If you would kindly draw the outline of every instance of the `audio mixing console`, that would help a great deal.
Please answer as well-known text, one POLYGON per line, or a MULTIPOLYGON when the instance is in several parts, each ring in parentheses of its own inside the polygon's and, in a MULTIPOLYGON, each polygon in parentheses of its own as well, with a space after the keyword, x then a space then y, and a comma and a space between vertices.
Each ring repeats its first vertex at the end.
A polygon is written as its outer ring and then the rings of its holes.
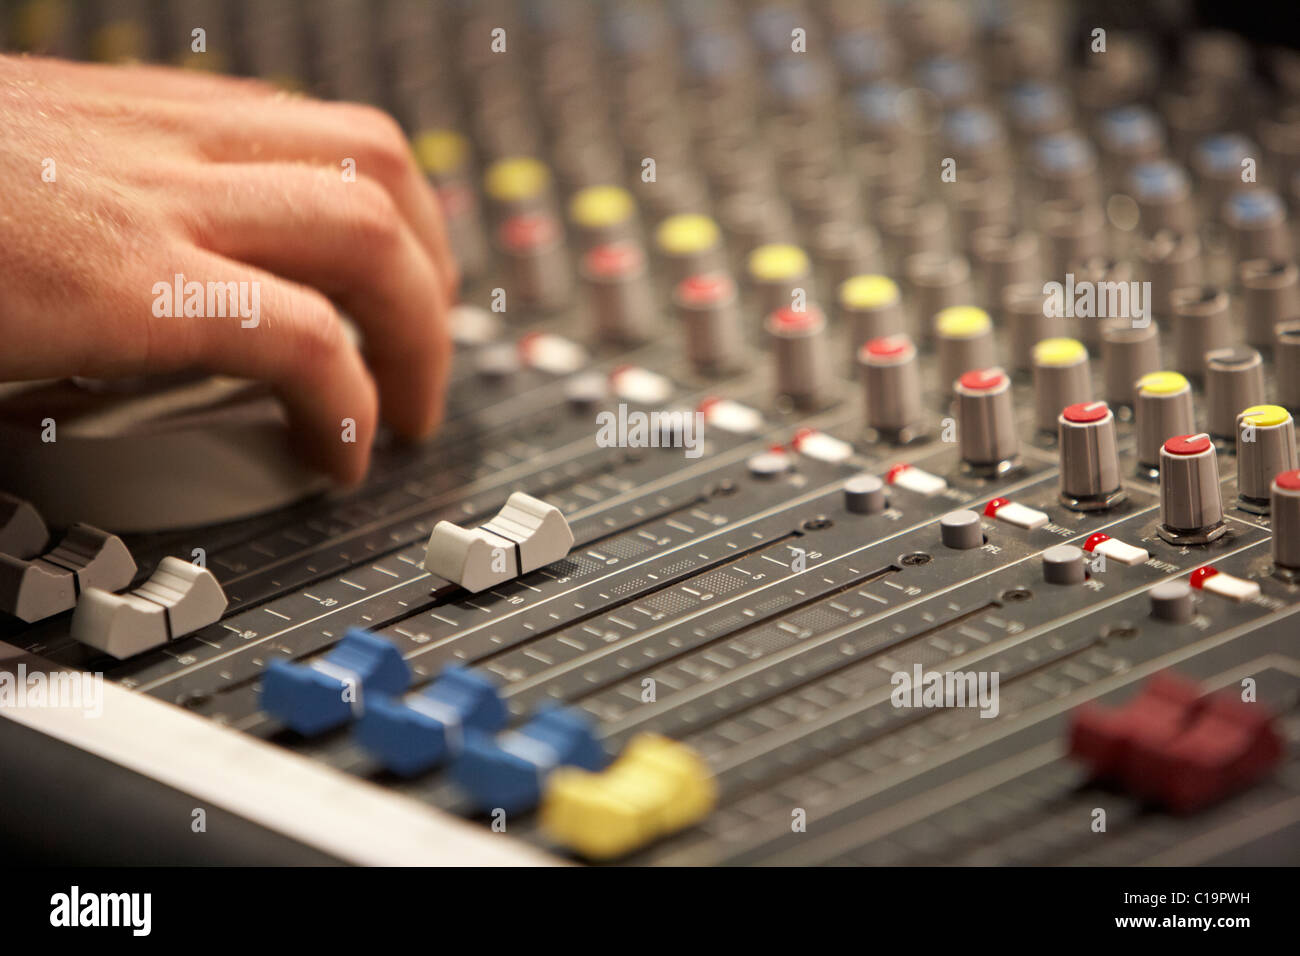
MULTIPOLYGON (((93 3, 56 28, 47 3, 7 3, 10 47, 177 61, 190 33, 162 27, 209 14, 208 42, 229 70, 293 79, 318 93, 386 105, 401 119, 441 200, 466 282, 453 316, 456 348, 446 424, 422 446, 380 435, 369 477, 356 491, 327 490, 286 463, 271 470, 278 421, 210 411, 77 431, 57 452, 39 441, 41 407, 142 401, 89 383, 46 383, 5 399, 0 571, 4 673, 102 673, 98 720, 76 707, 0 705, 8 841, 56 859, 475 863, 792 864, 1027 864, 1290 863, 1300 848, 1300 484, 1292 414, 1300 412, 1300 300, 1290 215, 1300 202, 1300 58, 1189 27, 1172 51, 1152 37, 1090 21, 1070 6, 923 3, 394 3, 93 3), (207 806, 226 836, 202 842, 191 831, 193 808, 207 806), (103 788, 102 807, 73 805, 70 793, 103 788), (95 462, 121 461, 132 481, 118 483, 95 462)), ((174 403, 190 382, 151 384, 146 397, 174 403)), ((262 409, 266 394, 240 386, 240 402, 262 409)))

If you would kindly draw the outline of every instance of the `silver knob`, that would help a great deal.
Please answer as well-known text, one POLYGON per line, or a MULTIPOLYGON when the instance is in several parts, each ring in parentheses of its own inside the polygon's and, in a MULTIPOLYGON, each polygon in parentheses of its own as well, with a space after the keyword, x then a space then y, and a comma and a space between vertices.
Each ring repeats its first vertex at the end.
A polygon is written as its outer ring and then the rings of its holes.
POLYGON ((1222 536, 1227 529, 1224 523, 1216 453, 1209 434, 1175 436, 1167 440, 1161 448, 1160 479, 1161 522, 1156 530, 1162 539, 1177 545, 1209 543, 1222 536))

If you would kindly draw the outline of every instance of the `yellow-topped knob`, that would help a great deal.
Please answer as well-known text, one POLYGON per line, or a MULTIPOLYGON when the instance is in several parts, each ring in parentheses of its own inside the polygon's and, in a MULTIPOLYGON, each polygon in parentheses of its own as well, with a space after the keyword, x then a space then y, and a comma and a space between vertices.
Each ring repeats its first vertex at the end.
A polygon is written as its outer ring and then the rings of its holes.
POLYGON ((1045 366, 1062 366, 1073 365, 1086 360, 1088 356, 1087 350, 1083 343, 1075 339, 1063 337, 1043 339, 1034 345, 1033 354, 1035 364, 1045 366))
POLYGON ((592 860, 610 859, 625 855, 658 838, 699 822, 711 811, 717 800, 717 787, 708 765, 695 751, 681 743, 653 734, 642 734, 633 739, 613 765, 598 773, 563 766, 549 776, 540 812, 541 825, 550 838, 592 860))
POLYGON ((795 278, 806 274, 809 268, 809 260, 807 255, 800 247, 790 244, 765 244, 754 249, 750 254, 748 261, 749 274, 757 281, 772 282, 795 278))
POLYGON ((585 188, 577 192, 570 201, 569 214, 572 221, 582 228, 595 229, 617 225, 630 219, 635 211, 635 203, 631 194, 621 187, 612 185, 599 185, 585 188))
POLYGON ((1272 427, 1285 424, 1290 418, 1289 412, 1284 407, 1273 405, 1257 405, 1245 409, 1241 414, 1242 422, 1257 427, 1272 427))
POLYGON ((935 315, 935 328, 938 335, 945 338, 966 338, 985 334, 992 327, 991 319, 986 311, 974 306, 963 305, 944 308, 935 315))
POLYGON ((418 163, 424 172, 435 175, 451 173, 463 167, 469 155, 469 144, 465 137, 453 130, 439 129, 425 132, 419 135, 414 142, 414 150, 418 163))
POLYGON ((863 274, 848 278, 839 286, 840 302, 845 308, 866 310, 879 308, 897 302, 900 297, 898 286, 892 279, 882 275, 863 274))
POLYGON ((491 199, 501 202, 516 202, 536 198, 544 195, 550 184, 550 172, 542 162, 532 157, 513 157, 496 161, 488 169, 485 176, 485 191, 491 199))
POLYGON ((713 248, 719 242, 720 230, 712 218, 701 214, 675 214, 663 220, 656 231, 656 242, 659 248, 664 254, 674 256, 684 256, 703 252, 713 248))
POLYGON ((1189 388, 1189 383, 1185 376, 1175 371, 1158 371, 1149 373, 1138 379, 1137 386, 1138 390, 1155 395, 1167 395, 1179 393, 1189 388))

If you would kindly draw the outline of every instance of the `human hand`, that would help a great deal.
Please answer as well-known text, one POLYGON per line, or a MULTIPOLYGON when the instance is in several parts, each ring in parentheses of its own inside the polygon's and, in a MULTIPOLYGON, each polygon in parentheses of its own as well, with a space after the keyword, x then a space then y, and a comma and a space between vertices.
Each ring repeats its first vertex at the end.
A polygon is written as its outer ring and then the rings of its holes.
POLYGON ((434 195, 415 165, 402 130, 388 116, 367 106, 321 102, 280 92, 260 82, 144 66, 97 66, 37 58, 0 57, 0 197, 0 256, 6 264, 0 295, 0 382, 76 376, 99 378, 165 373, 194 368, 271 383, 287 406, 296 439, 315 465, 348 483, 365 474, 379 411, 396 432, 411 439, 427 435, 441 420, 450 353, 446 316, 460 282, 434 195), (257 303, 257 321, 206 295, 202 315, 185 315, 184 302, 160 309, 158 292, 179 273, 186 283, 240 283, 245 307, 257 303), (365 360, 345 335, 335 303, 355 320, 364 338, 365 360), (355 442, 343 441, 345 419, 355 421, 355 442))

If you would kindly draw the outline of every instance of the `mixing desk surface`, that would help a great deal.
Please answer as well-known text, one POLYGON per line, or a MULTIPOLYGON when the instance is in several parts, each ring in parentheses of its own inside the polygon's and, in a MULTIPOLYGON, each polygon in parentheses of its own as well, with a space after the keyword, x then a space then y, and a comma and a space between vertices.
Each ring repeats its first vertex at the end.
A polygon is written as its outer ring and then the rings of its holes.
POLYGON ((136 57, 263 75, 325 96, 374 102, 398 116, 439 196, 466 281, 452 319, 456 347, 446 424, 424 445, 380 436, 365 484, 334 491, 292 462, 275 401, 251 384, 219 380, 37 383, 0 398, 0 625, 7 804, 23 801, 24 832, 5 836, 30 852, 125 860, 708 864, 1025 864, 1294 863, 1300 846, 1300 483, 1292 413, 1300 413, 1300 283, 1292 254, 1300 186, 1300 56, 1191 26, 1160 35, 1082 18, 1073 6, 918 3, 107 2, 83 5, 9 1, 0 33, 12 48, 105 59, 136 57), (120 842, 58 795, 102 785, 120 842), (229 840, 194 845, 193 807, 228 817, 229 840), (78 702, 53 703, 59 674, 103 676, 78 702), (73 817, 99 834, 90 851, 59 845, 73 817), (48 676, 49 706, 21 706, 37 675, 48 676), (190 23, 206 23, 206 52, 193 52, 190 23), (59 442, 40 439, 47 416, 60 420, 59 442), (41 813, 63 818, 34 838, 41 813))

